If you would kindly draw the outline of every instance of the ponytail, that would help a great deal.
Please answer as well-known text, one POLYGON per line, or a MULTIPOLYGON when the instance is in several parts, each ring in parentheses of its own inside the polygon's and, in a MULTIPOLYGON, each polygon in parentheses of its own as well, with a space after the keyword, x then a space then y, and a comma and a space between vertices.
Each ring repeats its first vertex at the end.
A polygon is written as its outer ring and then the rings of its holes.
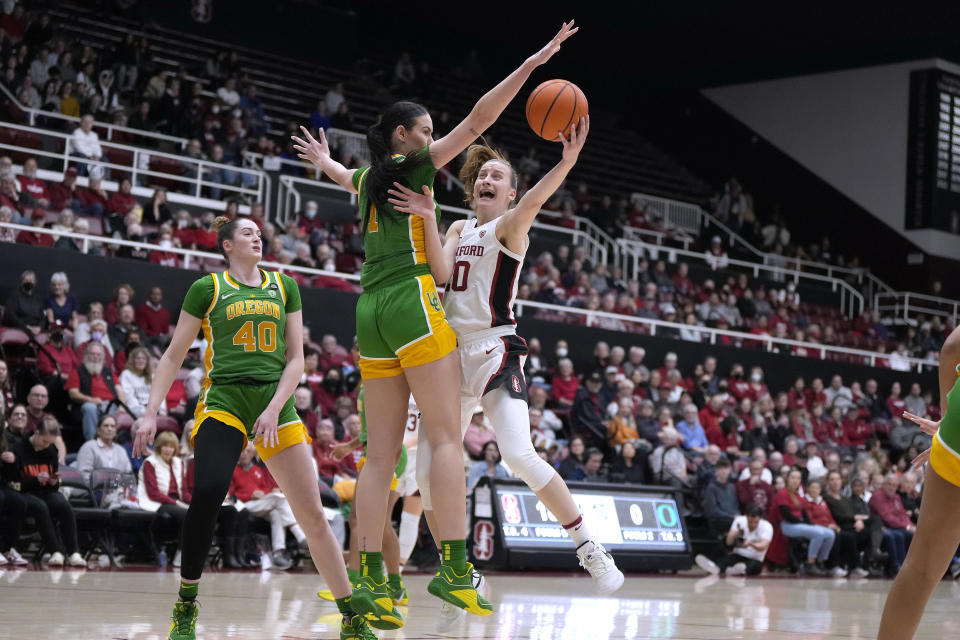
POLYGON ((473 144, 467 150, 467 157, 459 173, 460 179, 463 183, 464 202, 469 206, 473 206, 473 194, 475 182, 482 167, 486 162, 493 160, 500 161, 510 168, 511 174, 511 185, 515 190, 518 186, 518 175, 503 153, 489 146, 485 142, 481 144, 473 144))
MULTIPOLYGON (((387 212, 387 190, 393 188, 393 182, 404 182, 404 178, 427 163, 432 162, 428 153, 416 153, 405 157, 403 161, 398 163, 392 156, 392 136, 397 127, 401 125, 408 129, 413 127, 415 118, 428 114, 426 108, 414 102, 400 101, 388 107, 379 120, 367 130, 367 142, 370 155, 370 167, 364 178, 364 186, 368 199, 383 216, 387 212)), ((365 234, 368 225, 369 209, 361 212, 362 230, 365 234)))

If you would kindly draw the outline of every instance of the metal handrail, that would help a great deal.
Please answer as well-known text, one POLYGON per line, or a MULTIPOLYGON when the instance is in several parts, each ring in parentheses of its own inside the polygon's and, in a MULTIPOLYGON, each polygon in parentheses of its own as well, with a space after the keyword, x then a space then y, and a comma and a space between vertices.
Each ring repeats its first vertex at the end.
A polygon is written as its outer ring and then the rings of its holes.
MULTIPOLYGON (((93 125, 94 129, 102 129, 106 131, 106 139, 111 141, 114 131, 127 133, 144 138, 150 138, 176 144, 185 149, 189 140, 185 138, 138 129, 95 120, 93 125)), ((57 112, 33 108, 22 104, 17 97, 0 81, 0 91, 20 110, 29 115, 29 126, 35 126, 38 117, 62 120, 79 124, 81 118, 67 115, 57 112)))
MULTIPOLYGON (((163 248, 156 244, 112 238, 101 236, 56 230, 40 227, 0 222, 0 228, 8 228, 18 231, 24 231, 46 235, 72 238, 82 240, 81 252, 87 255, 91 244, 100 244, 125 246, 167 253, 172 253, 184 256, 183 269, 190 269, 190 259, 198 259, 224 261, 224 257, 220 253, 215 253, 175 247, 163 248)), ((328 276, 356 282, 360 282, 360 275, 283 264, 270 261, 262 261, 260 265, 270 267, 287 272, 295 272, 313 276, 328 276)))
POLYGON ((874 310, 880 313, 887 312, 893 312, 893 319, 902 320, 906 324, 915 325, 919 319, 918 316, 938 316, 951 319, 952 326, 956 326, 960 312, 960 302, 940 297, 910 292, 882 292, 874 295, 874 310), (933 304, 924 305, 925 302, 933 304))
POLYGON ((52 158, 62 162, 64 172, 71 161, 109 168, 131 173, 131 180, 135 183, 138 175, 155 177, 194 185, 193 196, 200 197, 203 186, 209 186, 239 194, 256 196, 258 200, 263 197, 265 173, 257 170, 218 163, 106 141, 100 143, 108 150, 113 149, 126 151, 132 154, 132 161, 130 166, 107 162, 102 159, 96 161, 71 156, 70 149, 72 136, 64 133, 33 127, 0 121, 5 128, 30 132, 39 136, 46 136, 63 140, 63 149, 60 153, 5 143, 0 143, 1 148, 42 157, 52 158), (220 169, 237 174, 251 175, 257 180, 257 189, 208 181, 201 178, 210 169, 220 169), (197 178, 191 178, 175 174, 153 171, 147 168, 152 157, 166 158, 197 168, 197 178))
MULTIPOLYGON (((696 326, 680 323, 649 319, 601 311, 517 299, 516 304, 516 317, 522 317, 524 307, 577 315, 586 317, 586 322, 591 323, 597 318, 606 318, 620 321, 625 323, 650 327, 650 336, 655 336, 658 328, 665 328, 693 330, 708 336, 710 344, 716 344, 718 337, 722 336, 764 344, 768 352, 775 352, 774 346, 794 347, 812 351, 852 355, 862 357, 870 366, 875 367, 878 359, 889 359, 891 354, 799 341, 766 335, 696 326)), ((923 367, 938 367, 938 362, 930 360, 908 357, 911 369, 921 373, 923 367)))
MULTIPOLYGON (((802 279, 813 280, 823 283, 830 283, 832 291, 841 290, 841 311, 850 317, 854 315, 854 302, 858 303, 858 313, 862 313, 864 306, 863 296, 847 282, 838 278, 805 272, 801 270, 775 266, 729 258, 725 259, 728 266, 735 266, 751 270, 755 279, 762 271, 791 279, 796 283, 802 279), (847 297, 851 299, 847 305, 847 297)), ((624 273, 631 273, 631 278, 636 278, 639 270, 639 263, 646 254, 656 261, 661 251, 666 254, 668 262, 675 263, 678 256, 684 256, 692 260, 708 261, 707 254, 670 247, 665 247, 634 240, 621 240, 617 240, 621 247, 621 252, 624 262, 624 273), (627 260, 632 257, 632 263, 627 260)))

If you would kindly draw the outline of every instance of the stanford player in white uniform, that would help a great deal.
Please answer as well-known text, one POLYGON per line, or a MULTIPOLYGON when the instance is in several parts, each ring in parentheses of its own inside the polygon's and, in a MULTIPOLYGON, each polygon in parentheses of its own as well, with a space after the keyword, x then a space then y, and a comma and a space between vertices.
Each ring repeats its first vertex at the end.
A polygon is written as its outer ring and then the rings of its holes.
MULTIPOLYGON (((589 126, 586 118, 571 130, 569 139, 561 139, 564 154, 560 162, 511 209, 516 196, 517 176, 507 161, 485 145, 473 145, 459 177, 464 181, 466 198, 476 214, 475 219, 453 223, 439 256, 432 252, 427 244, 428 258, 434 273, 449 274, 449 284, 443 303, 448 322, 457 334, 462 367, 461 404, 462 430, 466 430, 475 407, 480 404, 493 425, 503 460, 537 495, 557 518, 574 544, 582 566, 592 575, 598 594, 612 594, 625 580, 607 551, 592 539, 582 516, 566 485, 553 468, 537 455, 531 442, 526 383, 522 371, 527 352, 525 341, 516 334, 512 308, 517 291, 519 275, 529 242, 528 232, 540 208, 562 183, 582 148, 589 126)), ((417 194, 397 184, 390 201, 397 210, 421 216, 433 215, 433 201, 428 192, 417 194)), ((421 441, 417 457, 417 478, 428 522, 432 523, 429 483, 430 452, 427 443, 421 441)))

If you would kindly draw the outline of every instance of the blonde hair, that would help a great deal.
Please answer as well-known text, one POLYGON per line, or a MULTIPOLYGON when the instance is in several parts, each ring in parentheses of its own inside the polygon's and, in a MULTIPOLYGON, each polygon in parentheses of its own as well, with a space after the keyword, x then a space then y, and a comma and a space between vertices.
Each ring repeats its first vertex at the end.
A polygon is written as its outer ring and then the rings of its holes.
POLYGON ((176 435, 168 431, 164 431, 157 434, 154 443, 154 453, 159 457, 163 447, 166 446, 172 446, 174 449, 174 456, 179 452, 179 441, 176 435))
POLYGON ((132 350, 128 356, 124 369, 130 371, 136 375, 142 375, 147 384, 152 384, 152 378, 150 356, 149 352, 145 347, 141 346, 132 350), (142 353, 145 356, 147 361, 142 374, 136 371, 133 364, 137 356, 142 353))
POLYGON ((467 157, 459 173, 460 180, 463 182, 464 200, 468 206, 473 206, 473 192, 475 183, 482 166, 489 161, 494 160, 502 162, 510 169, 512 186, 515 190, 518 185, 518 175, 503 153, 483 143, 471 145, 467 150, 467 157))

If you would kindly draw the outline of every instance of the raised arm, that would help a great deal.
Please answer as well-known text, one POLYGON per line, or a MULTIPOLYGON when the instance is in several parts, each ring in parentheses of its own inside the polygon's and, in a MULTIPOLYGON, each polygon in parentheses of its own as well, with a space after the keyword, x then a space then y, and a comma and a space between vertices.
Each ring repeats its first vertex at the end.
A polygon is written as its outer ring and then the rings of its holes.
POLYGON ((338 162, 332 159, 329 148, 323 129, 318 129, 318 139, 315 139, 305 127, 299 127, 307 140, 302 139, 296 136, 290 136, 294 143, 294 148, 298 153, 298 157, 311 163, 316 166, 332 180, 351 193, 358 193, 351 182, 356 169, 348 169, 338 162))
POLYGON ((132 451, 134 456, 142 456, 148 453, 147 446, 152 445, 156 429, 156 418, 159 410, 193 341, 199 333, 201 326, 201 319, 181 310, 172 340, 160 360, 153 378, 149 399, 143 413, 141 427, 137 432, 132 451))
POLYGON ((583 117, 576 127, 571 127, 569 138, 559 137, 564 149, 560 162, 553 168, 535 185, 525 193, 515 208, 505 214, 498 225, 498 235, 504 238, 518 240, 525 237, 543 206, 561 185, 576 162, 585 143, 589 128, 589 117, 583 117))
POLYGON ((445 240, 441 241, 436 220, 435 204, 428 186, 422 186, 422 193, 418 194, 396 181, 393 189, 388 189, 388 202, 393 205, 396 211, 418 216, 424 221, 425 247, 432 277, 439 286, 443 285, 451 278, 456 251, 465 221, 461 220, 455 221, 448 230, 445 240))
POLYGON ((578 31, 572 19, 569 23, 564 23, 557 35, 540 50, 529 58, 517 69, 480 99, 465 119, 448 134, 430 145, 430 152, 434 167, 443 167, 464 150, 488 128, 492 125, 507 106, 517 94, 534 69, 548 61, 559 49, 564 41, 578 31))

